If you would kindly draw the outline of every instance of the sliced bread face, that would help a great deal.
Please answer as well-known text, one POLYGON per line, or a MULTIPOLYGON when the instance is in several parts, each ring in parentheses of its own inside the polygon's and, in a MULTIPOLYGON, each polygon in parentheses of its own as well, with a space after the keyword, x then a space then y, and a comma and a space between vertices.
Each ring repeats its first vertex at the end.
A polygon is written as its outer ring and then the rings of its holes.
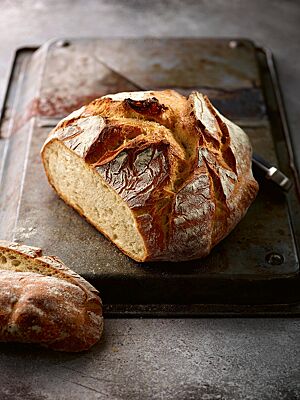
POLYGON ((57 140, 46 146, 43 155, 43 160, 50 182, 61 198, 83 216, 100 231, 131 257, 137 259, 144 259, 146 251, 143 238, 138 230, 134 216, 127 204, 107 183, 98 172, 75 153, 75 154, 61 142, 57 140))

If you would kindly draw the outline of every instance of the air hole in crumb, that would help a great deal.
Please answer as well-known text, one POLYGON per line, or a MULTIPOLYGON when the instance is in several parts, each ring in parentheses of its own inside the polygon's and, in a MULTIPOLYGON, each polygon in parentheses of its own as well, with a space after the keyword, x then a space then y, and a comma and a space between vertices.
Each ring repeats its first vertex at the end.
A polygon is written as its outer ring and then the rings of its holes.
POLYGON ((113 234, 112 239, 114 240, 118 238, 119 237, 115 234, 113 234))
POLYGON ((8 261, 7 260, 5 256, 1 256, 0 260, 2 264, 4 264, 8 261))
POLYGON ((15 266, 19 266, 21 262, 18 260, 14 259, 12 262, 12 265, 15 266))
POLYGON ((12 260, 16 259, 16 257, 12 255, 9 255, 8 258, 12 260))

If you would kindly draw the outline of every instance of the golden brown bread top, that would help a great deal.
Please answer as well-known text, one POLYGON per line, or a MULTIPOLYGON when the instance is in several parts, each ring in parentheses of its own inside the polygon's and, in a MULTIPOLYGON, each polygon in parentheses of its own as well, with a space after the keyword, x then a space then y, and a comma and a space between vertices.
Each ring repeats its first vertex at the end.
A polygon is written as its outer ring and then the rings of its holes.
POLYGON ((41 249, 4 241, 0 241, 0 335, 0 341, 14 341, 30 343, 39 343, 52 349, 66 351, 79 351, 86 350, 98 341, 102 333, 103 323, 101 301, 97 290, 81 277, 63 264, 57 257, 43 256, 41 249))
POLYGON ((231 231, 243 216, 256 195, 258 186, 252 175, 251 166, 252 150, 247 136, 244 131, 221 115, 201 93, 194 92, 187 98, 172 90, 165 91, 131 92, 105 96, 76 111, 59 123, 46 142, 45 147, 54 140, 60 140, 77 155, 81 157, 105 179, 127 203, 135 214, 139 229, 147 243, 148 253, 147 259, 177 260, 197 258, 208 254, 212 247, 231 231))

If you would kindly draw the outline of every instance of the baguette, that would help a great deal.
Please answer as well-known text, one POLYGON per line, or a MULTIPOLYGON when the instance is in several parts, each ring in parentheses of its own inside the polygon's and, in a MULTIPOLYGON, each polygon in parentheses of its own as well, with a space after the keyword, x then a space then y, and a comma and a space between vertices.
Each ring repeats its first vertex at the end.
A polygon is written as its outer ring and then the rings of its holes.
POLYGON ((100 339, 103 328, 102 304, 97 290, 84 279, 63 264, 61 260, 53 256, 42 256, 42 249, 4 241, 0 241, 0 341, 10 342, 38 343, 44 346, 55 350, 75 352, 87 350, 100 339))
POLYGON ((49 181, 60 197, 83 216, 126 254, 137 261, 181 261, 204 257, 221 240, 232 230, 245 214, 256 195, 259 187, 252 174, 251 165, 252 149, 246 133, 219 113, 202 93, 194 92, 187 98, 172 90, 165 91, 129 92, 104 96, 74 112, 60 122, 50 134, 42 149, 42 160, 49 181))

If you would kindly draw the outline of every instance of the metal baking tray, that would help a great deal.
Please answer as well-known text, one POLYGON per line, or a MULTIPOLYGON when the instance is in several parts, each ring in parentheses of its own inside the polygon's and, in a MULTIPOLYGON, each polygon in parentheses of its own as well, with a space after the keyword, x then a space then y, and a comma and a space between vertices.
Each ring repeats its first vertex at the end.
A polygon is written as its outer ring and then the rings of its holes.
POLYGON ((299 183, 293 161, 294 157, 272 56, 270 52, 245 39, 90 39, 54 40, 38 48, 21 48, 16 53, 1 117, 0 134, 0 238, 42 247, 45 254, 56 254, 69 266, 87 279, 99 289, 104 303, 106 316, 187 316, 210 315, 220 316, 247 315, 300 315, 299 245, 300 229, 299 183), (94 98, 113 92, 173 88, 185 94, 198 90, 208 94, 213 104, 226 116, 239 124, 248 134, 256 152, 276 165, 293 180, 294 185, 287 195, 257 174, 260 185, 258 197, 236 229, 204 259, 178 263, 136 263, 127 257, 75 212, 61 201, 47 183, 39 153, 43 142, 51 129, 60 118, 94 98))

